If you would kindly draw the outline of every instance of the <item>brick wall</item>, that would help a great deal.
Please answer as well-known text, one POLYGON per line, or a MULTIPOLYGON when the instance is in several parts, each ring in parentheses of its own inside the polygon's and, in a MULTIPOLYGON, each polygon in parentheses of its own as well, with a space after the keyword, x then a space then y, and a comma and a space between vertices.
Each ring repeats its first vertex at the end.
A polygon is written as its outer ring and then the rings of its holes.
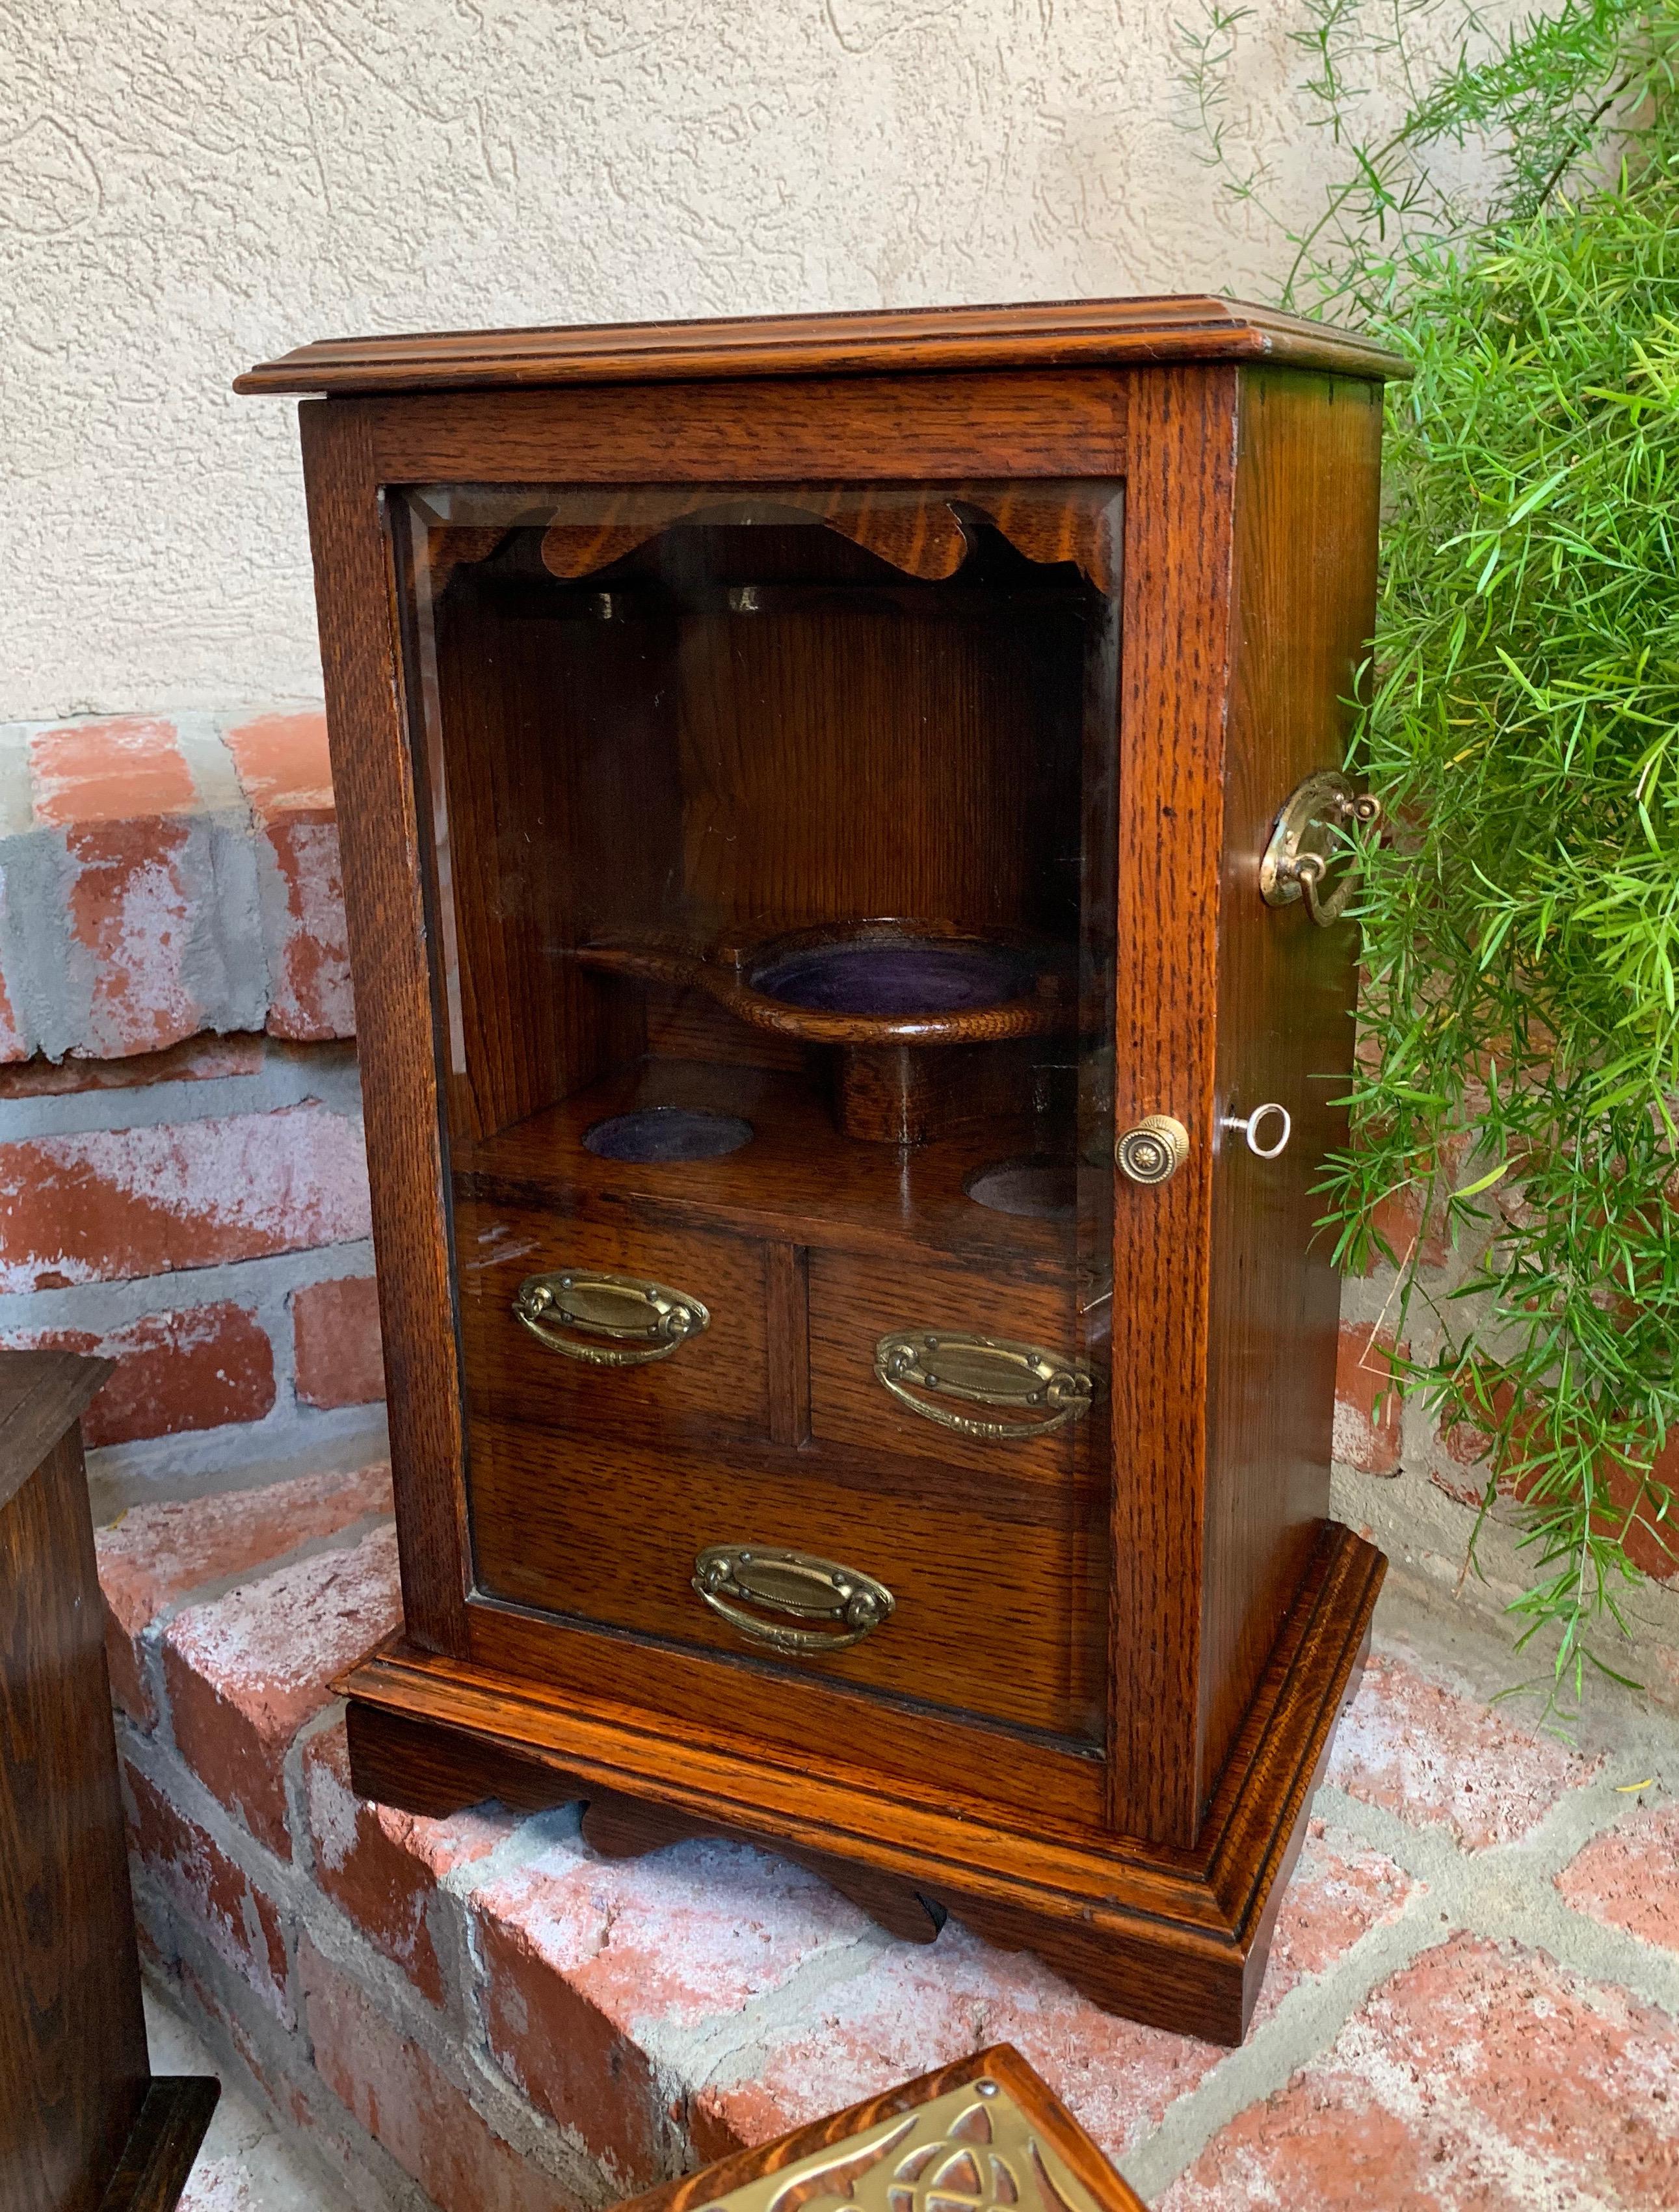
POLYGON ((42 1055, 119 1060, 157 1051, 204 1031, 264 1031, 297 1042, 344 1039, 355 1032, 324 718, 315 714, 106 718, 55 726, 0 725, 0 1062, 42 1055))
MULTIPOLYGON (((1469 1554, 1488 1472, 1483 1434, 1461 1425, 1442 1429, 1420 1397, 1402 1404, 1390 1382, 1390 1362, 1396 1352, 1427 1365, 1442 1349, 1444 1314, 1457 1334, 1469 1310, 1457 1295, 1472 1271, 1473 1251, 1451 1247, 1442 1221, 1423 1220, 1414 1198, 1390 1201, 1381 1225, 1392 1249, 1402 1256, 1420 1243, 1422 1275, 1401 1330, 1396 1272, 1384 1264, 1343 1283, 1335 1429, 1334 1512, 1384 1549, 1398 1569, 1427 1586, 1437 1600, 1497 1620, 1500 1635, 1514 1636, 1504 1610, 1539 1577, 1538 1557, 1523 1547, 1521 1510, 1513 1498, 1500 1498, 1469 1554)), ((1679 1529, 1636 1527, 1628 1537, 1627 1552, 1646 1578, 1618 1588, 1615 1594, 1631 1632, 1625 1638, 1604 1626, 1594 1639, 1602 1656, 1666 1705, 1679 1703, 1679 1529)), ((1674 1437, 1658 1464, 1662 1479, 1679 1493, 1679 1437, 1674 1437)), ((1545 1674, 1551 1653, 1542 1643, 1516 1665, 1536 1679, 1545 1674)))
POLYGON ((98 1518, 161 1485, 176 1492, 301 1457, 317 1467, 365 1455, 378 1438, 382 1390, 354 1027, 324 720, 319 714, 123 718, 0 729, 0 1344, 67 1344, 118 1363, 86 1422, 98 1518))

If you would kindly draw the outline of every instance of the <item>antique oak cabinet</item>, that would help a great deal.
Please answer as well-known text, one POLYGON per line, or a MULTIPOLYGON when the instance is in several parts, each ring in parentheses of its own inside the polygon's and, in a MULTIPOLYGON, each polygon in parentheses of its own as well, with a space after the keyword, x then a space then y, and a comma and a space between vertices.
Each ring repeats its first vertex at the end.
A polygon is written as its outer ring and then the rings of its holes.
POLYGON ((411 1808, 586 1800, 585 1833, 620 1853, 723 1829, 811 1863, 901 1934, 932 1941, 948 1911, 1001 1944, 1033 1948, 1104 2005, 1226 2040, 1242 2034, 1312 1782, 1364 1648, 1382 1559, 1325 1516, 1338 1297, 1312 1192, 1342 1126, 1357 931, 1340 918, 1367 807, 1338 771, 1372 602, 1384 355, 1348 335, 1205 298, 325 342, 249 372, 240 390, 307 395, 301 417, 361 1037, 406 1626, 347 1680, 357 1787, 411 1808))

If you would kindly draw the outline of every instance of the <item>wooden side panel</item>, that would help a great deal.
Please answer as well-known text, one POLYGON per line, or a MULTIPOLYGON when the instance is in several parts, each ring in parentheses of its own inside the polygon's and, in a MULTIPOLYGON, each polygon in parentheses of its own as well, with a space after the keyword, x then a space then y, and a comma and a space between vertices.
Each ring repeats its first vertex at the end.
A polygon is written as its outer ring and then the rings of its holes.
POLYGON ((1150 1188, 1116 1183, 1112 1356, 1114 1472, 1110 1762, 1114 1825, 1127 1834, 1188 1847, 1201 1810, 1202 1747, 1195 1723, 1200 1691, 1208 1243, 1212 1196, 1219 878, 1223 835, 1222 775, 1230 632, 1237 372, 1161 368, 1130 379, 1119 795, 1116 1129, 1122 1131, 1148 1114, 1171 1114, 1189 1131, 1190 1157, 1172 1181, 1150 1188))
POLYGON ((1317 928, 1301 904, 1274 910, 1259 896, 1258 866, 1281 803, 1308 773, 1343 763, 1356 674, 1373 622, 1382 410, 1378 386, 1293 369, 1241 371, 1234 554, 1235 605, 1220 925, 1217 1111, 1220 1123, 1274 1100, 1293 1116, 1293 1139, 1276 1160, 1256 1159, 1238 1132, 1220 1125, 1214 1134, 1202 1650, 1201 1802, 1212 1790, 1327 1513, 1339 1292, 1313 1192, 1325 1153, 1344 1143, 1358 935, 1355 924, 1317 928))
POLYGON ((390 548, 382 522, 368 411, 357 403, 314 402, 299 410, 356 1006, 383 1334, 405 1617, 411 1638, 434 1650, 461 1650, 468 1567, 463 1489, 460 1388, 454 1326, 436 1057, 413 763, 405 724, 390 548))
POLYGON ((102 1638, 102 1618, 79 1439, 70 1429, 0 1510, 0 2204, 15 2212, 94 2212, 146 2097, 149 2068, 102 1638))

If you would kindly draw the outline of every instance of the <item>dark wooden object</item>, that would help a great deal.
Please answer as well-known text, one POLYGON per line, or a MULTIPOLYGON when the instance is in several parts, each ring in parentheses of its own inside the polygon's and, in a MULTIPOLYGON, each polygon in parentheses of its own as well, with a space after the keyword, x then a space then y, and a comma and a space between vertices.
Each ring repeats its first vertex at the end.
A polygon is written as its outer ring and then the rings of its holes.
POLYGON ((493 1792, 536 1804, 585 1797, 592 1832, 625 1849, 721 1827, 830 1867, 889 1924, 924 1937, 946 1909, 1002 1943, 1033 1947, 1098 2000, 1171 2027, 1239 2039, 1335 1715, 1356 1678, 1384 1563, 1326 1516, 1338 1288, 1312 1224, 1321 1159, 1343 1137, 1356 933, 1260 900, 1257 865, 1283 801, 1308 773, 1338 765, 1372 606, 1384 353, 1347 334, 1204 300, 331 343, 251 372, 240 388, 319 394, 301 413, 362 1048, 404 1578, 405 1633, 348 1678, 357 1788, 429 1813, 493 1792), (966 1187, 1059 1111, 977 1045, 923 1121, 893 1092, 903 1145, 854 1140, 799 1044, 681 982, 721 947, 889 915, 1084 944, 1080 1022, 1112 1033, 1111 1127, 1080 1156, 1077 1229, 986 1212, 966 1187), (895 1408, 868 1370, 883 1330, 950 1317, 990 1337, 1082 1345, 1106 1382, 1092 1417, 1007 1453, 895 1408), (770 1528, 771 1541, 870 1566, 900 1598, 889 1626, 841 1651, 756 1654, 693 1594, 697 1546, 770 1528), (671 1285, 714 1310, 681 1356, 599 1385, 522 1336, 511 1305, 526 1274, 579 1266, 671 1285), (746 1119, 753 1143, 671 1176, 588 1152, 596 1122, 652 1103, 746 1119), (1104 1174, 1113 1132, 1165 1112, 1189 1132, 1181 1171, 1148 1189, 1104 1174), (660 532, 678 522, 714 601, 744 590, 755 618, 729 629, 660 567, 660 532), (1296 1134, 1281 1158, 1256 1158, 1232 1124, 1264 1100, 1287 1101, 1296 1134), (651 919, 679 951, 631 980, 588 949, 648 936, 651 919), (970 588, 958 513, 990 527, 1000 592, 970 588), (722 495, 755 501, 749 569, 712 514, 722 495), (1057 903, 1055 869, 1082 853, 1081 920, 1057 903))
MULTIPOLYGON (((237 378, 234 389, 246 392, 385 392, 770 375, 885 374, 914 371, 1221 362, 1268 362, 1374 378, 1407 374, 1402 363, 1351 333, 1258 307, 1195 295, 1117 300, 810 315, 327 340, 309 345, 237 378)), ((824 457, 812 473, 834 474, 824 457)))
MULTIPOLYGON (((848 2198, 861 2208, 879 2203, 890 2184, 861 2158, 843 2162, 844 2148, 891 2120, 918 2111, 959 2088, 984 2080, 1007 2094, 1039 2141, 1060 2160, 1102 2212, 1145 2212, 1141 2203, 1069 2112, 1013 2046, 1000 2043, 761 2145, 733 2154, 624 2203, 617 2212, 693 2212, 830 2151, 840 2163, 824 2158, 817 2172, 792 2177, 793 2188, 769 2198, 775 2212, 791 2212, 818 2194, 848 2198)), ((1006 2202, 1038 2200, 1034 2212, 1072 2212, 1067 2199, 1047 2174, 1039 2183, 1029 2153, 1020 2200, 985 2190, 962 2197, 979 2212, 1006 2202)))
POLYGON ((103 1621, 77 1419, 111 1370, 109 1364, 62 1352, 0 1353, 0 2207, 6 2212, 91 2212, 100 2205, 166 2212, 184 2185, 219 2093, 215 2080, 149 2076, 102 1632, 103 1621))

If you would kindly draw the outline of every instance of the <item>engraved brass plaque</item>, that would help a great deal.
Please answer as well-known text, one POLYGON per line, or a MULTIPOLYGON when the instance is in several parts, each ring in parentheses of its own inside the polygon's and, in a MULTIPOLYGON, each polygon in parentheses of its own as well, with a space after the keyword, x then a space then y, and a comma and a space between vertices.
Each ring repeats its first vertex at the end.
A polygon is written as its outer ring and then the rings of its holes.
POLYGON ((1077 2178, 1001 2083, 983 2075, 912 2111, 706 2201, 697 2212, 835 2212, 842 2202, 864 2212, 1101 2212, 1096 2197, 1077 2178))

